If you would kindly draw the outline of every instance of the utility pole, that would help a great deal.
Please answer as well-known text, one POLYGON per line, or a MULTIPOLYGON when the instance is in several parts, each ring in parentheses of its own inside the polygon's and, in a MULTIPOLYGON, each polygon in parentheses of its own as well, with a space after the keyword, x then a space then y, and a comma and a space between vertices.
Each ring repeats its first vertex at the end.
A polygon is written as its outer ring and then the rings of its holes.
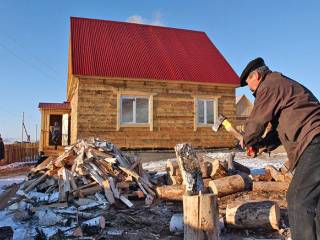
POLYGON ((24 133, 24 111, 22 114, 22 132, 21 139, 21 143, 23 143, 24 133))

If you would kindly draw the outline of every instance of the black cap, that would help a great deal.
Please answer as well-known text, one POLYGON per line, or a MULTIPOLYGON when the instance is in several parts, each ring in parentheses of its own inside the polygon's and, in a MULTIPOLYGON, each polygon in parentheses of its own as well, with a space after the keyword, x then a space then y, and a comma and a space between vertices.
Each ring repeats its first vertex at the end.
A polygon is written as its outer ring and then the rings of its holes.
POLYGON ((240 77, 240 86, 242 87, 247 85, 247 84, 246 80, 249 74, 254 70, 260 67, 265 66, 266 66, 264 60, 260 57, 257 58, 249 62, 243 71, 240 77))

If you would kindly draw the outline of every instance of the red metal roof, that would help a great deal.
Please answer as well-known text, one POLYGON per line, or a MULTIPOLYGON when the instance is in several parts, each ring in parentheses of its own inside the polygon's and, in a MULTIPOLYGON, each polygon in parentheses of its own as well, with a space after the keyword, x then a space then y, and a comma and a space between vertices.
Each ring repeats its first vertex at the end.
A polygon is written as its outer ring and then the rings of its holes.
POLYGON ((204 32, 138 24, 102 20, 71 17, 71 43, 72 65, 72 74, 76 75, 144 79, 175 80, 193 81, 198 82, 219 83, 239 85, 239 79, 237 75, 222 55, 204 32))
POLYGON ((53 109, 62 110, 66 109, 67 110, 71 109, 70 104, 69 102, 57 103, 41 103, 40 101, 38 108, 43 109, 53 109))

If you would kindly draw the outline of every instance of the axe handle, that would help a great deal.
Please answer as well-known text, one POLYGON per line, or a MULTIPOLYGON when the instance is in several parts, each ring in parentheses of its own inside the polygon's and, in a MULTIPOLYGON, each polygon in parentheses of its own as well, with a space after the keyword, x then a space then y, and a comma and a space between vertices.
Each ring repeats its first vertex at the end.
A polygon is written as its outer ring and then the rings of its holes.
POLYGON ((233 135, 234 137, 240 141, 242 141, 243 137, 241 133, 234 128, 230 122, 226 119, 222 122, 222 124, 226 130, 227 131, 233 135))

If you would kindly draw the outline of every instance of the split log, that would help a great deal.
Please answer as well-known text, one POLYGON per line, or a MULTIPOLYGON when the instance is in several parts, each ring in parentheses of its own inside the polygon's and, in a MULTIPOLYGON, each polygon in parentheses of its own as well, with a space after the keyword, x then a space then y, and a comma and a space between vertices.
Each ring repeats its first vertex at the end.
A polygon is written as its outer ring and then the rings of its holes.
POLYGON ((280 209, 277 203, 272 201, 261 201, 257 202, 253 201, 251 202, 239 202, 228 204, 226 208, 226 224, 230 227, 244 229, 256 228, 279 229, 280 209))
POLYGON ((180 184, 178 185, 182 184, 183 179, 180 171, 178 162, 174 159, 171 159, 167 160, 167 169, 168 175, 173 185, 180 184))
POLYGON ((102 185, 104 189, 105 195, 107 199, 110 204, 114 204, 115 202, 114 196, 112 191, 111 188, 110 184, 108 180, 106 180, 102 182, 102 185))
POLYGON ((116 185, 113 178, 111 177, 108 178, 111 189, 115 198, 118 199, 120 198, 120 193, 117 187, 116 186, 116 185))
POLYGON ((204 188, 201 171, 199 162, 198 160, 195 152, 191 145, 189 144, 183 143, 185 144, 177 144, 175 147, 176 154, 178 161, 179 166, 183 180, 183 183, 186 187, 186 194, 190 195, 194 195, 199 193, 200 191, 204 193, 204 188))
POLYGON ((51 170, 49 170, 40 177, 35 180, 24 190, 26 193, 30 191, 31 190, 41 182, 46 179, 47 175, 48 177, 48 172, 51 170))
POLYGON ((79 238, 83 237, 83 233, 81 228, 79 227, 75 227, 77 228, 72 228, 67 230, 67 231, 64 232, 64 236, 67 237, 79 238))
POLYGON ((121 194, 119 199, 126 205, 130 208, 134 206, 133 203, 124 196, 122 195, 121 194))
POLYGON ((95 234, 96 234, 101 231, 101 230, 105 228, 105 218, 103 216, 99 216, 99 217, 94 218, 86 221, 81 224, 81 228, 83 231, 84 232, 90 235, 95 234))
POLYGON ((225 168, 218 159, 215 159, 215 160, 211 162, 211 170, 212 168, 210 176, 212 179, 216 179, 223 178, 227 176, 228 176, 228 174, 225 168))
POLYGON ((185 186, 183 185, 164 185, 166 186, 157 187, 156 190, 158 197, 163 200, 174 201, 182 201, 182 196, 184 195, 185 191, 185 186))
POLYGON ((67 166, 71 166, 73 165, 76 158, 75 152, 74 152, 73 148, 72 148, 67 151, 66 151, 56 159, 53 162, 54 166, 58 168, 62 167, 66 165, 67 166))
POLYGON ((59 186, 59 193, 60 191, 60 190, 64 192, 63 195, 61 192, 61 200, 59 196, 60 201, 63 201, 65 195, 68 201, 68 196, 71 190, 71 186, 70 181, 71 174, 69 170, 68 170, 64 167, 63 167, 59 169, 58 173, 59 181, 58 180, 59 186), (62 184, 62 186, 59 185, 62 184))
POLYGON ((200 167, 203 179, 204 178, 209 178, 212 171, 212 167, 211 162, 215 160, 214 159, 210 157, 209 157, 204 153, 196 153, 196 155, 199 161, 200 165, 200 167))
POLYGON ((79 191, 79 195, 80 197, 84 197, 88 195, 92 195, 96 193, 96 192, 100 192, 102 189, 103 188, 99 185, 95 185, 95 186, 87 188, 80 190, 79 191))
POLYGON ((206 239, 211 240, 217 240, 219 231, 219 222, 218 218, 219 216, 217 204, 217 197, 213 194, 199 194, 201 195, 189 196, 184 195, 183 198, 184 234, 184 239, 189 240, 202 240, 206 239))
POLYGON ((288 190, 289 186, 289 182, 285 181, 287 182, 253 182, 253 191, 257 191, 272 192, 285 192, 288 190))
POLYGON ((232 194, 237 192, 244 191, 247 187, 247 182, 249 179, 249 177, 243 174, 241 175, 235 175, 222 178, 210 181, 209 184, 209 188, 211 192, 215 194, 219 197, 221 197, 232 194))
POLYGON ((265 169, 270 171, 270 173, 273 179, 277 182, 284 182, 285 180, 285 176, 273 166, 271 165, 267 166, 266 165, 265 169))
POLYGON ((55 159, 53 156, 50 156, 48 157, 41 163, 34 168, 30 169, 32 170, 30 171, 35 173, 40 171, 47 170, 48 168, 48 164, 55 159))

